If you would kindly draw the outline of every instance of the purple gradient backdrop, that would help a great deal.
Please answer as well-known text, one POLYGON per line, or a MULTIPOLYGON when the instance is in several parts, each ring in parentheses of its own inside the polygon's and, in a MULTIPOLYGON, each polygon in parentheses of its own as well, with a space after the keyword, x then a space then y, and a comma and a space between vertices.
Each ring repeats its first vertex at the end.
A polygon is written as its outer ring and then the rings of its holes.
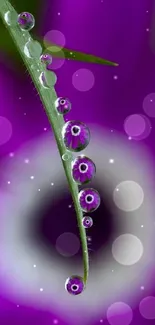
MULTIPOLYGON (((56 86, 58 96, 67 96, 71 100, 73 109, 69 114, 69 119, 78 119, 88 123, 94 122, 101 126, 118 131, 126 138, 123 126, 124 120, 128 115, 136 113, 143 114, 142 104, 145 96, 155 91, 155 56, 149 40, 154 38, 152 29, 153 11, 153 0, 125 0, 116 1, 112 0, 85 0, 81 1, 75 0, 55 0, 51 2, 43 1, 43 17, 40 17, 40 32, 43 37, 51 29, 60 31, 65 35, 66 47, 100 56, 106 59, 119 63, 119 67, 110 67, 70 61, 66 60, 63 66, 56 71, 58 79, 56 86), (82 68, 89 69, 93 72, 95 79, 94 87, 90 91, 80 92, 72 86, 72 76, 75 71, 82 68), (115 74, 118 78, 114 79, 115 74)), ((26 141, 37 137, 45 132, 44 128, 50 131, 50 126, 37 94, 24 71, 19 74, 13 68, 9 62, 9 68, 6 61, 2 60, 0 66, 0 115, 9 119, 12 125, 13 133, 10 141, 0 147, 0 158, 8 156, 10 152, 14 152, 26 141)), ((61 315, 55 315, 23 306, 19 307, 2 296, 0 296, 0 323, 18 325, 24 322, 29 324, 46 325, 52 324, 54 318, 59 318, 59 325, 66 324, 65 320, 61 320, 61 315)), ((142 141, 155 153, 154 139, 155 135, 155 121, 151 119, 152 128, 150 136, 142 141)), ((132 324, 148 324, 153 323, 142 318, 139 312, 138 303, 134 311, 134 316, 132 324)), ((136 146, 137 142, 132 141, 132 145, 136 146)), ((94 324, 100 324, 99 319, 94 324)), ((103 324, 108 324, 106 319, 103 324)))

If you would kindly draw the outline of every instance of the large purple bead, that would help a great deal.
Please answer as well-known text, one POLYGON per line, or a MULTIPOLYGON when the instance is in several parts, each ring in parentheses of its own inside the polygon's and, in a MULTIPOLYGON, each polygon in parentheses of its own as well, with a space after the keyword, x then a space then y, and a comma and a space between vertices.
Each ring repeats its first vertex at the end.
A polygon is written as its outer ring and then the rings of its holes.
POLYGON ((29 31, 33 28, 35 24, 35 20, 33 15, 31 13, 27 12, 23 12, 19 14, 18 17, 18 21, 17 19, 18 24, 23 31, 29 31))
POLYGON ((86 212, 92 212, 96 210, 99 207, 100 203, 100 198, 99 194, 95 189, 91 188, 86 188, 88 189, 81 190, 79 193, 79 199, 80 205, 83 211, 86 212))
POLYGON ((84 227, 84 228, 88 228, 92 227, 93 223, 93 219, 89 216, 86 216, 82 218, 82 223, 84 227))
POLYGON ((68 113, 71 109, 71 104, 69 100, 69 99, 63 97, 59 97, 55 102, 55 106, 57 111, 59 112, 57 113, 64 115, 68 113))
POLYGON ((83 123, 79 121, 68 121, 64 126, 62 132, 62 134, 66 148, 71 151, 78 152, 86 148, 89 143, 90 139, 90 132, 88 127, 83 123))
POLYGON ((81 293, 84 289, 85 285, 84 284, 83 278, 79 276, 75 275, 72 276, 66 280, 65 284, 65 288, 69 293, 73 295, 77 295, 81 293))
POLYGON ((93 177, 94 177, 96 172, 96 168, 95 165, 91 159, 83 155, 79 156, 73 161, 72 166, 72 175, 74 180, 79 184, 85 184, 90 182, 93 177))

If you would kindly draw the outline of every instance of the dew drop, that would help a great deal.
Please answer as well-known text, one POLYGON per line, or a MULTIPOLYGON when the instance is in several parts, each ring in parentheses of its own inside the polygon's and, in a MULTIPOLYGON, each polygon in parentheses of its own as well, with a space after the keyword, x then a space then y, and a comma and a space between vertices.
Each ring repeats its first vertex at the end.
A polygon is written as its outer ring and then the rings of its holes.
POLYGON ((85 149, 89 143, 90 139, 90 132, 87 126, 83 123, 79 121, 68 121, 63 127, 62 131, 62 135, 66 148, 71 151, 77 152, 81 151, 85 149))
POLYGON ((62 155, 62 159, 65 161, 67 161, 72 160, 73 156, 71 153, 72 152, 66 152, 66 153, 62 155))
POLYGON ((17 19, 18 24, 20 27, 22 31, 29 31, 33 28, 35 24, 35 20, 33 15, 31 13, 27 12, 23 12, 19 14, 18 17, 18 21, 17 19))
POLYGON ((24 49, 24 53, 26 57, 35 59, 39 59, 42 52, 42 48, 39 42, 37 41, 35 41, 31 39, 29 39, 29 41, 25 44, 24 49))
POLYGON ((77 295, 81 294, 85 287, 84 282, 82 277, 75 275, 72 276, 66 280, 65 284, 65 288, 69 293, 73 295, 77 295))
POLYGON ((71 109, 71 104, 68 98, 60 97, 55 101, 55 107, 58 113, 64 115, 68 113, 71 109))
POLYGON ((43 72, 40 75, 39 79, 41 84, 44 88, 49 89, 53 87, 56 83, 57 82, 57 78, 56 74, 51 71, 47 70, 43 72))
POLYGON ((46 65, 44 66, 47 66, 51 64, 52 62, 52 56, 51 55, 47 53, 48 54, 44 53, 46 54, 42 54, 40 58, 41 63, 44 64, 46 65))
POLYGON ((82 223, 84 227, 84 228, 88 228, 92 227, 93 223, 93 219, 91 218, 92 217, 86 216, 82 218, 82 223))
POLYGON ((7 25, 12 26, 18 25, 17 24, 17 17, 18 17, 16 13, 14 11, 13 13, 9 11, 7 11, 4 15, 4 19, 7 24, 7 25))
POLYGON ((93 161, 89 158, 83 155, 76 157, 72 164, 72 174, 74 181, 78 183, 79 185, 84 184, 86 184, 90 182, 95 175, 96 171, 96 167, 93 161))
POLYGON ((95 189, 91 188, 86 188, 88 189, 81 190, 79 193, 79 202, 81 207, 83 211, 87 213, 88 212, 92 212, 96 210, 99 207, 100 203, 100 198, 99 194, 95 189))

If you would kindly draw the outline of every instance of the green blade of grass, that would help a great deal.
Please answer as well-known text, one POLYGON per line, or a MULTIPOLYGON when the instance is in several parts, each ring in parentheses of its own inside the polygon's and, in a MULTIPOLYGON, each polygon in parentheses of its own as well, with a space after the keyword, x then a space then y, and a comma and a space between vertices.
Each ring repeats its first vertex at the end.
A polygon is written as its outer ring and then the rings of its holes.
MULTIPOLYGON (((65 124, 63 117, 58 113, 55 107, 55 101, 57 97, 54 86, 47 88, 43 87, 40 81, 40 74, 46 71, 40 60, 40 48, 38 52, 38 47, 37 43, 33 41, 33 45, 31 48, 31 56, 27 55, 27 52, 24 51, 26 43, 27 44, 31 38, 31 42, 32 40, 31 35, 28 31, 24 33, 16 23, 17 19, 17 13, 11 4, 8 0, 0 0, 0 16, 15 45, 16 50, 20 55, 30 76, 39 95, 49 121, 54 133, 55 138, 60 155, 60 158, 62 162, 68 183, 69 188, 74 204, 81 241, 83 256, 83 275, 84 283, 86 284, 88 276, 89 270, 89 266, 88 251, 86 235, 85 228, 83 227, 82 220, 83 214, 78 197, 79 193, 78 185, 73 179, 72 174, 72 170, 71 161, 62 160, 67 150, 64 141, 62 131, 63 127, 65 124), (5 16, 7 12, 11 13, 14 18, 15 24, 9 25, 8 24, 5 19, 5 16)), ((9 59, 12 60, 12 57, 9 59)), ((37 115, 36 120, 37 122, 37 115)))

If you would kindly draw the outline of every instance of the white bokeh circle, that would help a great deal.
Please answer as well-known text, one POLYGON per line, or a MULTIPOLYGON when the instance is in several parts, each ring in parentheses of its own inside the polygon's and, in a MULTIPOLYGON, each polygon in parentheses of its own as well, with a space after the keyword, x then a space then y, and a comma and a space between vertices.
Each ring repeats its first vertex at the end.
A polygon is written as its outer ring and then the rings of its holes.
POLYGON ((127 212, 128 211, 132 211, 136 210, 142 205, 144 198, 144 193, 142 187, 136 182, 131 180, 127 180, 118 184, 114 190, 113 195, 113 199, 116 206, 120 209, 127 212))
POLYGON ((133 318, 133 312, 130 306, 127 304, 123 302, 117 302, 115 303, 114 303, 108 308, 107 313, 107 319, 110 325, 129 325, 131 322, 133 318))
POLYGON ((60 49, 61 49, 65 46, 66 40, 64 35, 61 31, 57 30, 51 30, 47 32, 44 37, 43 42, 45 47, 52 46, 53 46, 54 50, 56 51, 60 49), (59 49, 58 48, 59 46, 59 49))
POLYGON ((95 83, 95 79, 94 75, 92 71, 88 69, 80 69, 75 72, 74 73, 72 77, 72 83, 75 89, 82 92, 88 91, 93 87, 95 83))
POLYGON ((140 313, 145 319, 150 319, 148 320, 155 319, 155 297, 153 296, 148 296, 141 300, 141 301, 139 305, 139 309, 140 313))
POLYGON ((131 234, 123 234, 116 238, 112 245, 112 254, 115 260, 119 263, 123 265, 129 266, 134 264, 138 262, 142 256, 143 254, 143 245, 139 238, 138 237, 131 234))

